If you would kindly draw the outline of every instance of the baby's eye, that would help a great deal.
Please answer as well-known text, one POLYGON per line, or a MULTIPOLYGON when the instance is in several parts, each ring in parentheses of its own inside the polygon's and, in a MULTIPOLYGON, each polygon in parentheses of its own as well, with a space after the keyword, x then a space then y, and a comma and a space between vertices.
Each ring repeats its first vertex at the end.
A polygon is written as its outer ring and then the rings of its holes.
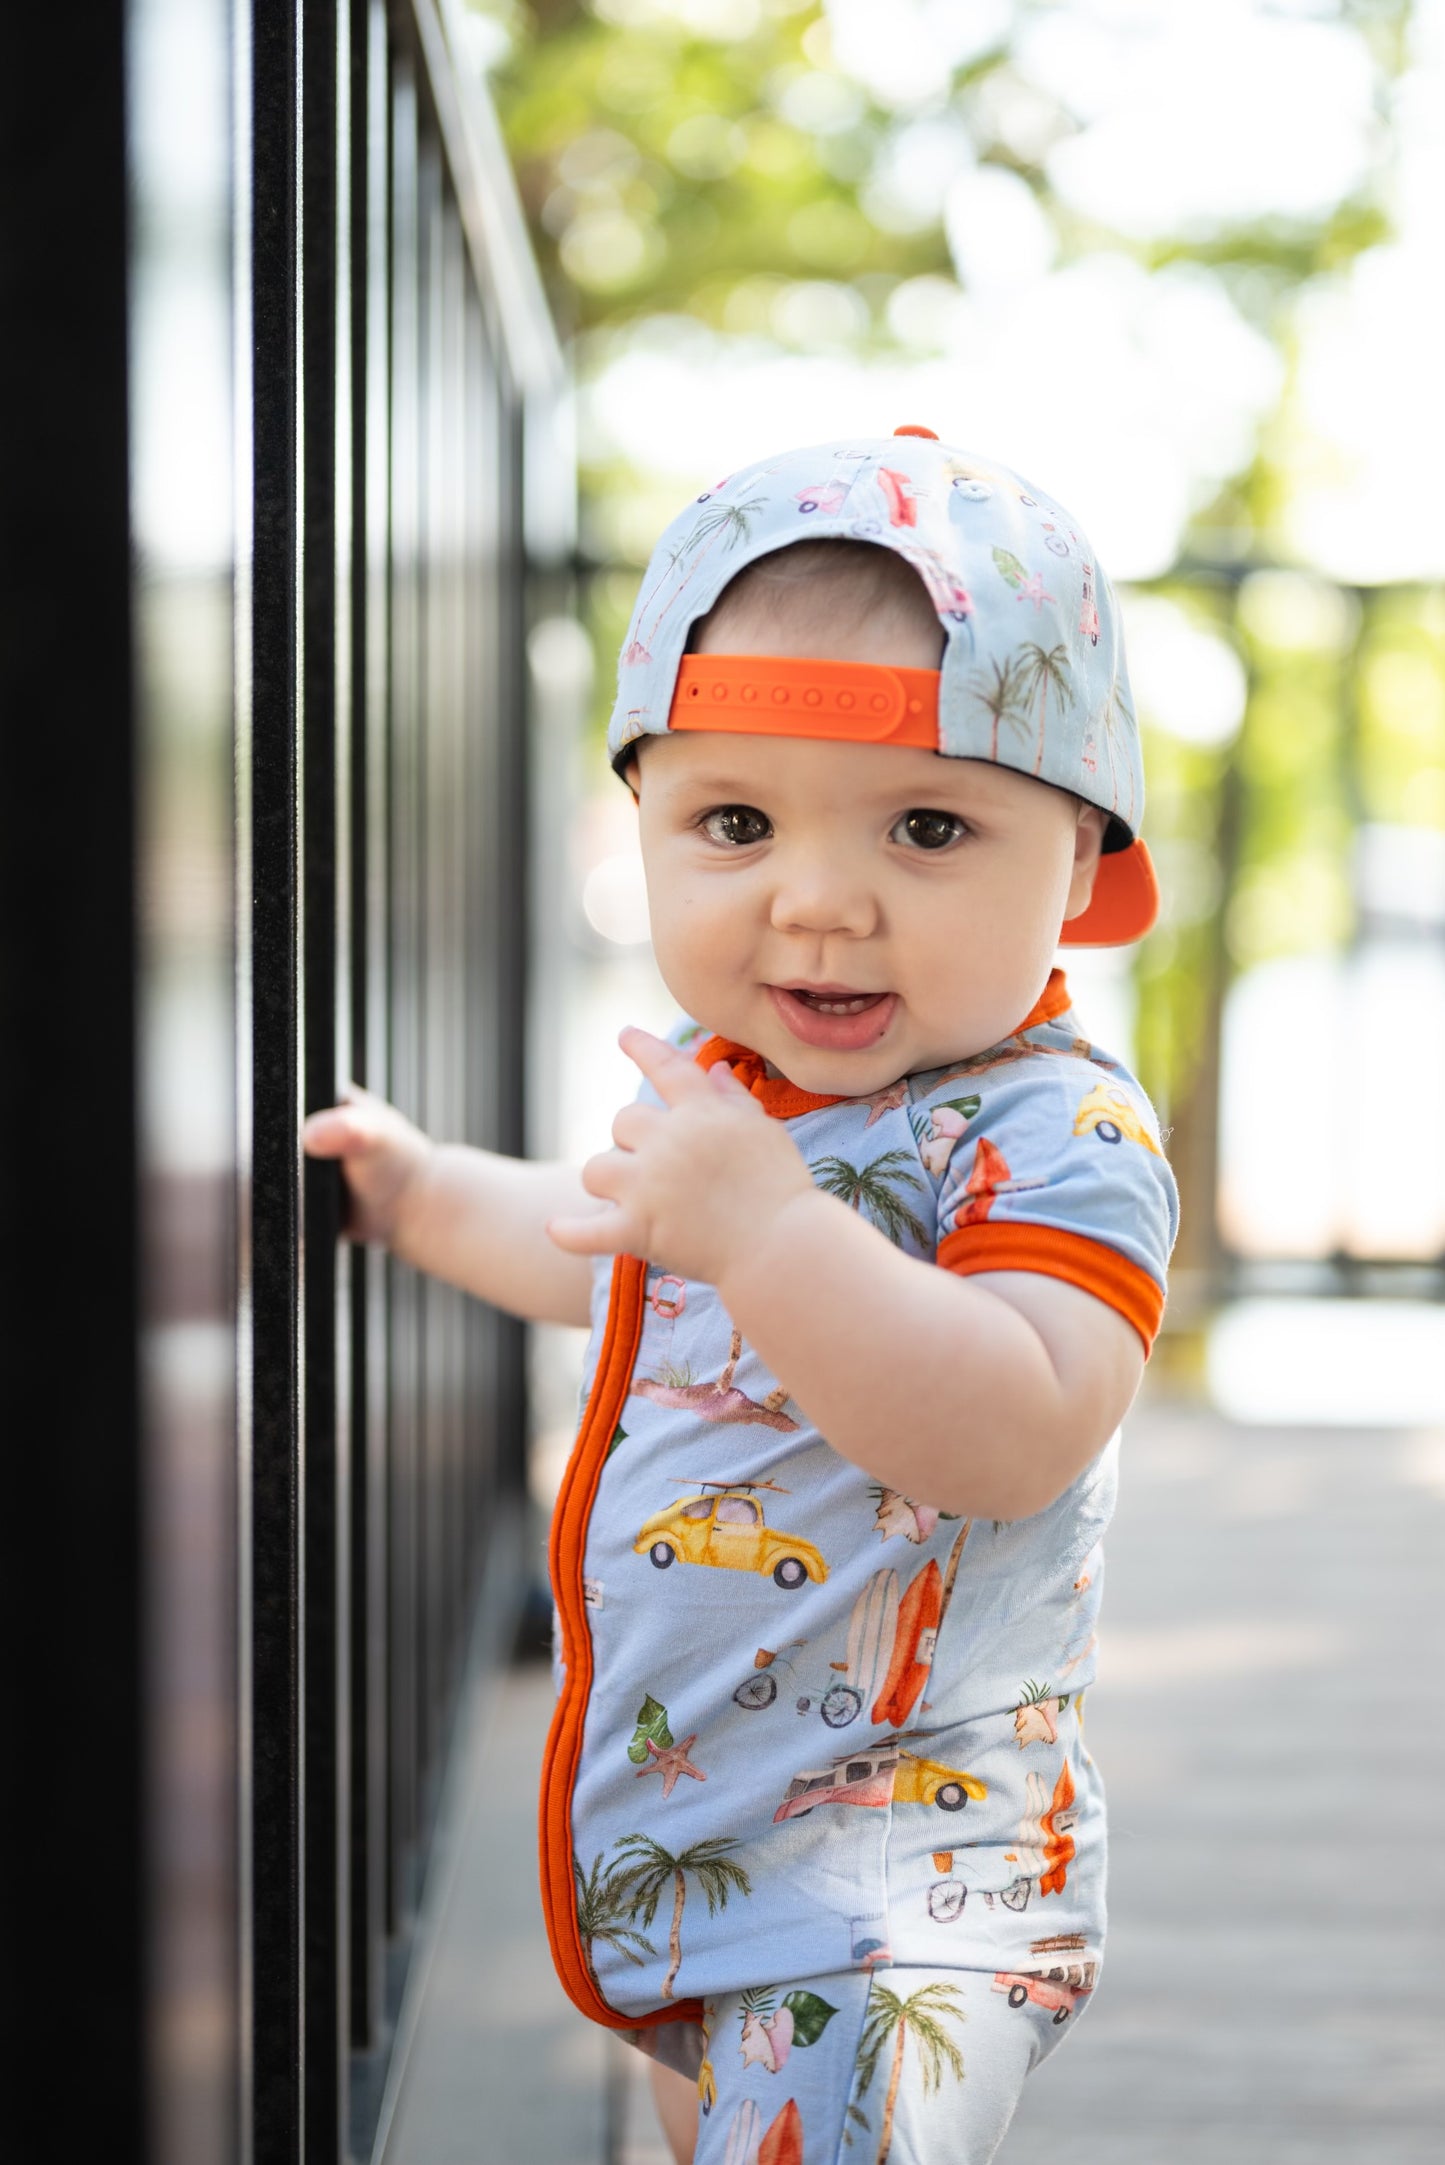
POLYGON ((728 846, 745 846, 768 838, 772 831, 768 818, 755 808, 743 805, 732 805, 718 808, 707 814, 701 822, 702 830, 713 840, 728 846))
POLYGON ((927 808, 914 808, 905 813, 892 829, 890 838, 908 847, 932 851, 946 848, 967 832, 964 822, 954 815, 927 808))

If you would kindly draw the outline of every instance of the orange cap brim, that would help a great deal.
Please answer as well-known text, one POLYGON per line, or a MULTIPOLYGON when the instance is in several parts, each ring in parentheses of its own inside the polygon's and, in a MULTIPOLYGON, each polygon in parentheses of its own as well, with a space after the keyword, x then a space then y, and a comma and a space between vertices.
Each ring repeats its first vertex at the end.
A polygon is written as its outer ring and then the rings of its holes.
POLYGON ((1108 946, 1128 943, 1143 937, 1155 924, 1159 909, 1159 893, 1156 875, 1147 846, 1142 840, 1136 840, 1125 849, 1101 856, 1091 901, 1082 914, 1062 924, 1059 944, 1073 946, 1108 946))

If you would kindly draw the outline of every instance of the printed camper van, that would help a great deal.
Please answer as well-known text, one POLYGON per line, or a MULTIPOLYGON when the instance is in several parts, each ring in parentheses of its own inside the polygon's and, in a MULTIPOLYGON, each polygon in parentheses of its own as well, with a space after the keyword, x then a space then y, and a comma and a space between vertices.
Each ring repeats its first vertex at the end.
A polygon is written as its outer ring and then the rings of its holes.
POLYGON ((819 1804, 838 1803, 882 1807, 894 1803, 926 1803, 945 1811, 961 1810, 970 1798, 978 1802, 987 1796, 987 1786, 972 1775, 902 1750, 895 1740, 839 1758, 828 1769, 800 1771, 791 1782, 785 1798, 774 1814, 774 1823, 804 1815, 819 1804))
POLYGON ((1095 1986, 1099 1968, 1097 1957, 1089 1953, 1082 1934, 1063 1934, 1032 1941, 1030 1951, 1038 1960, 1038 1966, 1016 1972, 996 1972, 991 1989, 1005 1995, 1010 2006, 1019 2009, 1030 2002, 1052 2013, 1054 2025, 1061 2025, 1095 1986))
POLYGON ((900 1756, 895 1742, 868 1750, 862 1750, 836 1759, 830 1767, 819 1770, 804 1770, 794 1776, 784 1799, 774 1814, 774 1824, 806 1814, 819 1804, 835 1803, 886 1808, 892 1801, 894 1779, 900 1756))

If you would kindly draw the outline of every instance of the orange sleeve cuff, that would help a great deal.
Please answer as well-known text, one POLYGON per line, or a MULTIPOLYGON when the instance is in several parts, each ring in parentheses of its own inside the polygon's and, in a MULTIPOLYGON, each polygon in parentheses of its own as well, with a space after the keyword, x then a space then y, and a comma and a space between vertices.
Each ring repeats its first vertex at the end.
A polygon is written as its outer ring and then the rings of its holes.
POLYGON ((1138 1331, 1148 1356, 1163 1313, 1165 1294, 1150 1274, 1114 1248, 1079 1234, 1048 1227, 1011 1223, 981 1223, 954 1230, 938 1246, 937 1263, 960 1276, 992 1271, 1030 1271, 1074 1284, 1115 1309, 1138 1331))

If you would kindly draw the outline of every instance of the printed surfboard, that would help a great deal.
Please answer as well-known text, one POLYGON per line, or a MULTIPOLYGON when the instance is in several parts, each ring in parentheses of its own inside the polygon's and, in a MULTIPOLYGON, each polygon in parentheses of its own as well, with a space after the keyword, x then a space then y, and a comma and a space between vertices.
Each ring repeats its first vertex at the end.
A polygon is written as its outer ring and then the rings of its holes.
POLYGON ((926 1683, 942 1611, 942 1581, 937 1562, 931 1559, 912 1581, 901 1601, 890 1663, 884 1687, 872 1710, 872 1723, 897 1728, 905 1724, 926 1683))
POLYGON ((803 2130, 800 2112, 795 2100, 790 2099, 784 2106, 764 2137, 758 2151, 758 2165, 804 2165, 803 2130))
POLYGON ((890 1568, 874 1573, 854 1603, 851 1614, 846 1653, 848 1679, 866 1701, 873 1697, 890 1656, 897 1628, 899 1608, 898 1574, 890 1568))
POLYGON ((722 2165, 757 2165, 759 2144, 762 2132, 762 2120, 759 2108, 753 2100, 749 2099, 740 2103, 729 2128, 722 2165))

